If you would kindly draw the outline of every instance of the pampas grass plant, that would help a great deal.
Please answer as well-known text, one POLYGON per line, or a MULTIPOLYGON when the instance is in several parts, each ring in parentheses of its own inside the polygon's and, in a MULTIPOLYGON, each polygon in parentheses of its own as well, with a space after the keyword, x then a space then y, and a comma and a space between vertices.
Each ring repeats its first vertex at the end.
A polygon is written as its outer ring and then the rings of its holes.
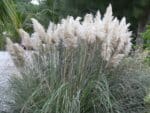
POLYGON ((31 36, 21 28, 19 31, 22 39, 21 46, 12 43, 10 39, 7 39, 7 49, 12 57, 20 73, 20 76, 16 76, 11 79, 12 96, 15 102, 11 105, 14 113, 145 113, 145 107, 143 98, 146 94, 145 86, 141 84, 140 75, 134 76, 136 74, 142 72, 140 71, 136 72, 134 67, 132 71, 129 63, 121 65, 120 63, 125 56, 129 53, 132 45, 130 41, 131 32, 127 30, 130 24, 126 24, 125 17, 120 21, 112 16, 112 10, 111 5, 109 5, 103 18, 101 16, 99 10, 95 17, 91 14, 86 14, 82 22, 80 17, 75 18, 69 16, 57 24, 50 22, 47 32, 44 28, 37 20, 32 18, 34 32, 31 36), (137 98, 131 98, 129 97, 135 95, 140 92, 137 98), (132 105, 136 105, 136 111, 133 107, 132 105), (139 102, 139 105, 134 104, 139 102), (129 80, 132 82, 127 82, 129 80), (119 66, 119 68, 115 68, 119 66))

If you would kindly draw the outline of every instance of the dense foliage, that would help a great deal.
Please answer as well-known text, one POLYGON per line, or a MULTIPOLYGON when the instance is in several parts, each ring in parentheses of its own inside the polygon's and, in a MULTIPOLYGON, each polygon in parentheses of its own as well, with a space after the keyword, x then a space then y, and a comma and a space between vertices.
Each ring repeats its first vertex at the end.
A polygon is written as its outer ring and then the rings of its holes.
POLYGON ((147 26, 147 27, 146 31, 142 33, 142 36, 144 40, 144 47, 147 54, 146 59, 145 57, 146 64, 147 62, 150 66, 150 26, 147 26))
POLYGON ((146 31, 142 33, 142 37, 143 37, 145 44, 144 42, 144 47, 150 50, 150 25, 148 26, 147 27, 146 31))

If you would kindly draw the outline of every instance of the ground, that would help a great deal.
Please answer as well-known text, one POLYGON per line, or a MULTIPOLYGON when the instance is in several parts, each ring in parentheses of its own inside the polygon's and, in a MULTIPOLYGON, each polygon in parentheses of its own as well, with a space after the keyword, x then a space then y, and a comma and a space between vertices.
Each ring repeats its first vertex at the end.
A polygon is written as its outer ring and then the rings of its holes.
POLYGON ((10 56, 7 52, 0 52, 0 113, 7 113, 10 109, 9 105, 7 104, 10 102, 12 102, 12 100, 10 96, 8 96, 8 92, 10 94, 11 92, 9 88, 9 80, 12 75, 17 72, 14 64, 12 61, 12 60, 10 56))

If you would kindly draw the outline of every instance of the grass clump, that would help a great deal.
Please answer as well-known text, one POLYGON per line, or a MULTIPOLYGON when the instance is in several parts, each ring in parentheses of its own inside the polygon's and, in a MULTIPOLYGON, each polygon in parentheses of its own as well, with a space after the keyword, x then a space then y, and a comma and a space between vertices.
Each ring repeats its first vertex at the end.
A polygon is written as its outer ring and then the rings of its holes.
MULTIPOLYGON (((82 58, 84 55, 78 55, 82 53, 82 50, 78 50, 76 51, 72 51, 69 57, 67 53, 68 66, 58 64, 58 66, 54 65, 54 60, 56 56, 51 55, 51 52, 46 54, 38 55, 36 54, 34 58, 33 65, 28 66, 24 68, 21 72, 22 77, 14 76, 11 80, 11 86, 13 93, 14 102, 12 105, 12 110, 16 113, 52 113, 111 113, 145 113, 148 109, 148 104, 143 100, 149 91, 149 79, 150 81, 149 72, 149 67, 145 66, 143 62, 137 57, 131 57, 124 59, 118 67, 110 70, 101 67, 102 62, 98 62, 94 57, 92 60, 92 66, 90 61, 85 65, 83 65, 84 61, 82 58), (80 65, 76 62, 82 59, 80 65), (48 59, 42 58, 47 55, 52 57, 45 57, 48 59)), ((85 54, 87 60, 87 55, 85 54)), ((88 54, 88 52, 85 53, 88 54)))
POLYGON ((122 60, 129 52, 131 48, 131 32, 128 31, 129 24, 126 24, 125 17, 120 21, 112 16, 112 11, 111 4, 108 8, 102 20, 99 10, 95 17, 91 14, 87 14, 81 22, 80 17, 74 18, 70 16, 66 19, 62 19, 61 23, 56 25, 51 22, 46 32, 44 28, 36 19, 32 19, 34 31, 35 31, 31 36, 21 28, 19 31, 22 39, 21 46, 19 44, 15 44, 9 39, 7 39, 7 49, 12 57, 21 75, 11 79, 11 87, 13 92, 12 96, 14 99, 14 103, 12 103, 12 110, 16 113, 145 113, 146 109, 146 106, 144 102, 144 98, 146 94, 146 84, 148 72, 142 69, 147 69, 141 64, 139 70, 135 66, 135 60, 125 59, 125 61, 120 64, 122 60), (142 81, 142 77, 146 78, 142 81))

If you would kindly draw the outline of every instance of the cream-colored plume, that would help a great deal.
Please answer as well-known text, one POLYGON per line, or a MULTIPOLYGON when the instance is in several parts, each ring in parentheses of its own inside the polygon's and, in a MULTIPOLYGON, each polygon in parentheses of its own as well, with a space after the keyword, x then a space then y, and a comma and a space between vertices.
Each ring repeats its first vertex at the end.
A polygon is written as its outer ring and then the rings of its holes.
POLYGON ((10 54, 11 55, 14 62, 17 67, 21 67, 24 66, 25 60, 25 55, 24 57, 25 53, 24 49, 20 46, 18 45, 20 44, 15 43, 14 45, 13 43, 8 37, 6 40, 7 45, 7 49, 10 54))
POLYGON ((32 18, 31 18, 33 25, 34 30, 45 44, 46 40, 47 35, 44 28, 36 19, 32 18))
POLYGON ((22 29, 19 29, 19 33, 21 37, 21 45, 25 47, 27 49, 32 49, 33 48, 30 36, 29 35, 29 34, 22 29))
MULTIPOLYGON (((44 28, 36 19, 32 18, 33 28, 35 32, 31 35, 31 39, 30 37, 28 33, 27 33, 22 29, 19 30, 22 40, 22 45, 26 47, 27 49, 32 48, 37 51, 39 50, 38 48, 42 47, 46 48, 50 45, 58 46, 61 42, 65 48, 76 48, 84 41, 79 41, 82 40, 86 41, 90 45, 95 43, 95 42, 99 44, 99 55, 101 55, 102 59, 106 61, 108 66, 109 65, 114 65, 114 66, 118 65, 124 56, 128 55, 131 49, 132 43, 130 42, 132 38, 130 38, 132 33, 128 30, 129 25, 131 24, 126 24, 126 20, 124 16, 120 21, 116 18, 113 16, 112 9, 111 5, 109 5, 105 13, 103 19, 100 13, 100 11, 97 11, 96 15, 94 16, 91 14, 86 14, 84 17, 83 21, 81 21, 81 17, 73 18, 72 16, 68 16, 66 19, 62 19, 60 23, 56 24, 52 23, 51 21, 46 31, 44 28)), ((14 49, 19 51, 23 53, 19 45, 12 46, 12 42, 8 39, 7 40, 7 46, 8 50, 12 56, 15 56, 14 49)), ((19 55, 22 56, 24 55, 19 55)))

